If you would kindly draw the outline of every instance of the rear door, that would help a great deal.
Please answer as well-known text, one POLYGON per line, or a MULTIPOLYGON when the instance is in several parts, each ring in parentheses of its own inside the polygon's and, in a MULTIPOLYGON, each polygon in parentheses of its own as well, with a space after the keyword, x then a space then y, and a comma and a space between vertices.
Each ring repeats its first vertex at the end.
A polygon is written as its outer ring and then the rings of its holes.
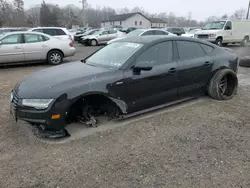
POLYGON ((0 63, 21 62, 25 60, 23 49, 23 38, 22 34, 12 34, 10 35, 9 35, 0 40, 0 63))
POLYGON ((210 78, 211 78, 212 72, 213 59, 209 56, 207 56, 200 44, 200 43, 189 41, 184 41, 179 40, 181 41, 176 41, 178 54, 179 58, 178 62, 179 66, 179 93, 180 97, 188 97, 201 93, 203 89, 205 89, 206 86, 210 78))
POLYGON ((109 30, 109 36, 108 41, 113 39, 117 37, 118 36, 118 32, 115 30, 109 30))
POLYGON ((46 60, 46 57, 49 50, 49 46, 48 41, 50 39, 42 35, 36 34, 24 34, 24 46, 23 48, 25 57, 27 61, 42 60, 46 60))

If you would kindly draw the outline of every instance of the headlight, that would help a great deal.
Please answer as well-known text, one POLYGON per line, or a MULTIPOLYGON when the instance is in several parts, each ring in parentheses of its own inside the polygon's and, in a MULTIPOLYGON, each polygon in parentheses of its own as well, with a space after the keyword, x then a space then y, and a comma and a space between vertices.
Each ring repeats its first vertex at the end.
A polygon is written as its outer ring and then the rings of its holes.
POLYGON ((216 37, 216 34, 209 34, 209 37, 216 37))
POLYGON ((22 99, 22 105, 24 106, 31 107, 41 110, 48 108, 48 107, 51 103, 54 100, 52 99, 22 99))

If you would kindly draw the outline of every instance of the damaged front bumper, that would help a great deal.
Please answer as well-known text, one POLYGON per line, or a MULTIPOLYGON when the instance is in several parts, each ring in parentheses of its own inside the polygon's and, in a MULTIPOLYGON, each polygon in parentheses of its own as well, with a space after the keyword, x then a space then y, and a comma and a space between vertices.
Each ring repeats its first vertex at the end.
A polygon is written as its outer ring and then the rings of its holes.
POLYGON ((14 91, 11 96, 10 107, 10 112, 16 121, 21 120, 25 121, 31 124, 32 125, 38 125, 44 127, 44 130, 57 131, 62 130, 67 125, 66 120, 67 112, 66 110, 68 106, 66 100, 64 100, 60 102, 55 102, 48 107, 47 109, 43 110, 38 110, 34 108, 30 107, 23 106, 22 104, 22 100, 14 91))

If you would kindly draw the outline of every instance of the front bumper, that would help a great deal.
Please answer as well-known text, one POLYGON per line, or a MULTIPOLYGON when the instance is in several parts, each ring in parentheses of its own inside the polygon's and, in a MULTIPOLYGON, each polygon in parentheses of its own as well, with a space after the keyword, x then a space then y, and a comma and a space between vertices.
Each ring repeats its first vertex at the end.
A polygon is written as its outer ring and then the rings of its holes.
POLYGON ((10 112, 16 121, 18 120, 22 120, 27 122, 33 125, 43 125, 48 130, 60 130, 64 128, 67 124, 67 110, 69 106, 69 104, 68 100, 64 100, 59 102, 53 102, 47 109, 43 110, 36 110, 35 108, 27 107, 23 106, 21 101, 23 100, 14 92, 13 93, 13 98, 10 103, 10 112), (57 115, 57 118, 53 118, 51 117, 56 117, 54 116, 57 115), (59 114, 59 119, 58 117, 59 114))

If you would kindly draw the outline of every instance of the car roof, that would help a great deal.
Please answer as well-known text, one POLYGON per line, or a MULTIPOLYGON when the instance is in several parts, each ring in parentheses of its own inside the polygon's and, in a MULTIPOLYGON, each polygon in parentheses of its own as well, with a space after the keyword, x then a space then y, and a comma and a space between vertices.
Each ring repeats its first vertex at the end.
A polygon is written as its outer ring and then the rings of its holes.
POLYGON ((33 30, 34 29, 67 29, 64 27, 38 27, 34 28, 30 28, 33 30))
POLYGON ((206 41, 198 40, 200 39, 191 38, 187 37, 177 36, 156 35, 151 35, 146 37, 144 36, 140 36, 126 37, 116 42, 129 42, 136 43, 147 44, 149 45, 155 43, 162 42, 170 40, 174 40, 191 41, 196 42, 203 43, 207 45, 217 47, 217 46, 206 41))
POLYGON ((51 38, 51 36, 44 33, 38 32, 24 31, 15 31, 13 32, 8 32, 4 34, 6 36, 14 34, 36 34, 43 35, 47 37, 51 38))

